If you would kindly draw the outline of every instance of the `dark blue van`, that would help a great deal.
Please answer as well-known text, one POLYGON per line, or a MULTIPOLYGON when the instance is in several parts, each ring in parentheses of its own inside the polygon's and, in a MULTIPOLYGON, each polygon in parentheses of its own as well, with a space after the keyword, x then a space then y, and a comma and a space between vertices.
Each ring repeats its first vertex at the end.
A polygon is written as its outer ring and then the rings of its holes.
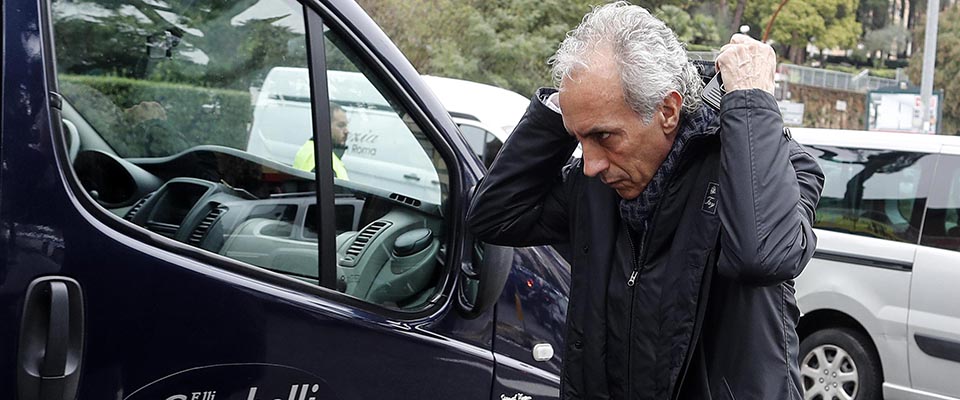
POLYGON ((563 327, 570 281, 569 266, 552 247, 508 249, 475 242, 464 227, 465 208, 484 169, 411 65, 354 2, 333 0, 8 0, 2 3, 3 46, 0 189, 0 399, 87 400, 549 399, 558 397, 563 327), (268 150, 294 156, 298 161, 265 159, 246 148, 253 134, 268 150), (300 136, 302 145, 269 141, 277 136, 300 136))

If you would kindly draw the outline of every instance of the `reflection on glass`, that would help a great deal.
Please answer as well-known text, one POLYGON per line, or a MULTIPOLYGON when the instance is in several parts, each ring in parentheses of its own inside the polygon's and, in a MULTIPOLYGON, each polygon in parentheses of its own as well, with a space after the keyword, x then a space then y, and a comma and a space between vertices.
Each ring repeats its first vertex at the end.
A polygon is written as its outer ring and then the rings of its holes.
POLYGON ((934 171, 935 155, 919 153, 845 148, 824 146, 808 146, 809 151, 818 159, 825 176, 825 184, 817 210, 815 226, 819 228, 865 236, 914 243, 918 240, 922 216, 922 209, 925 198, 921 190, 922 178, 934 171))
POLYGON ((943 155, 937 169, 936 185, 933 187, 925 217, 921 244, 948 250, 960 251, 960 223, 958 219, 960 212, 960 156, 943 155))
POLYGON ((124 3, 111 0, 53 2, 54 27, 60 86, 65 97, 121 157, 150 157, 171 155, 200 144, 246 149, 249 129, 252 122, 251 105, 268 72, 275 67, 306 67, 306 54, 302 6, 293 0, 244 0, 231 2, 153 1, 124 3))

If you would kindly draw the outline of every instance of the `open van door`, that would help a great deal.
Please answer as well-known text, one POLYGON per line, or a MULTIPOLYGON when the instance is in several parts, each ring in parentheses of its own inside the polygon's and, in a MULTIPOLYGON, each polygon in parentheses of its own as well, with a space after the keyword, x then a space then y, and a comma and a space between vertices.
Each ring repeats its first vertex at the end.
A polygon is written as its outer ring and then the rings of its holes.
POLYGON ((3 3, 4 26, 0 260, 0 399, 295 400, 399 398, 492 398, 493 373, 493 309, 479 310, 467 319, 456 307, 462 265, 470 262, 472 244, 463 233, 468 188, 475 184, 482 167, 472 158, 437 101, 429 97, 413 68, 355 3, 347 1, 260 0, 179 2, 93 0, 81 2, 8 0, 3 3), (405 135, 417 146, 381 169, 383 174, 428 162, 430 174, 420 178, 437 186, 430 196, 333 177, 329 95, 337 90, 332 76, 345 69, 357 73, 382 95, 391 110, 371 110, 396 121, 394 135, 405 135), (315 143, 316 169, 307 172, 245 151, 257 98, 253 94, 275 67, 306 68, 309 72, 309 113, 294 117, 315 143), (354 205, 342 215, 334 205, 354 205))

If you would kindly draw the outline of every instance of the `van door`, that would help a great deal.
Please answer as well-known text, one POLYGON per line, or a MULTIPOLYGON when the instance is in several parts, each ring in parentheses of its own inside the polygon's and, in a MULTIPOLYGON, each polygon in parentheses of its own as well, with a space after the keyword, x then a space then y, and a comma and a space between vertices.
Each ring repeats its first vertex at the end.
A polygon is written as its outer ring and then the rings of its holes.
POLYGON ((939 160, 934 184, 927 204, 920 244, 916 256, 911 286, 908 335, 909 363, 913 389, 954 397, 960 397, 960 344, 960 292, 956 289, 960 279, 960 222, 957 215, 960 210, 960 147, 945 147, 939 160))
MULTIPOLYGON (((40 399, 289 400, 398 398, 489 398, 493 374, 491 311, 467 321, 452 306, 463 250, 464 187, 473 186, 478 165, 466 165, 448 142, 455 127, 442 119, 440 106, 402 88, 419 87, 415 71, 357 5, 349 2, 301 3, 289 0, 252 0, 207 2, 90 0, 82 2, 52 1, 52 11, 35 8, 40 2, 4 1, 4 69, 3 100, 0 274, 0 371, 0 398, 40 399), (359 179, 334 179, 331 122, 338 117, 326 94, 335 90, 326 78, 328 70, 360 71, 390 104, 390 113, 404 128, 385 133, 415 144, 408 148, 418 162, 426 159, 440 182, 438 196, 419 198, 378 188, 359 179), (317 160, 315 172, 302 171, 244 152, 258 88, 273 67, 310 68, 309 124, 274 125, 275 130, 311 126, 302 136, 317 160)), ((364 118, 359 110, 347 118, 364 118)))
POLYGON ((504 393, 506 399, 527 399, 558 399, 563 352, 566 330, 565 321, 570 289, 570 266, 553 246, 516 248, 512 270, 497 304, 495 347, 497 364, 494 397, 499 393, 504 393))

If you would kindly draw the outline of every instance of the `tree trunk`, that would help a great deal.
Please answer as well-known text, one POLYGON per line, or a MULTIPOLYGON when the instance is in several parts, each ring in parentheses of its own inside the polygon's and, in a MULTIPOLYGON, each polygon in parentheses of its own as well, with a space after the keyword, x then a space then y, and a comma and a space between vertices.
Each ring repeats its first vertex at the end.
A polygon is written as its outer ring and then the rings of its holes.
POLYGON ((806 46, 796 45, 788 45, 787 48, 787 58, 793 63, 797 65, 803 65, 806 60, 806 46))
MULTIPOLYGON (((737 0, 737 4, 731 26, 731 30, 734 32, 739 32, 739 29, 747 0, 737 0)), ((761 27, 750 27, 760 34, 761 27)))
POLYGON ((729 12, 729 8, 727 0, 720 0, 718 10, 718 17, 716 20, 718 24, 718 28, 722 27, 721 21, 724 22, 730 22, 731 20, 727 19, 730 17, 729 12))

